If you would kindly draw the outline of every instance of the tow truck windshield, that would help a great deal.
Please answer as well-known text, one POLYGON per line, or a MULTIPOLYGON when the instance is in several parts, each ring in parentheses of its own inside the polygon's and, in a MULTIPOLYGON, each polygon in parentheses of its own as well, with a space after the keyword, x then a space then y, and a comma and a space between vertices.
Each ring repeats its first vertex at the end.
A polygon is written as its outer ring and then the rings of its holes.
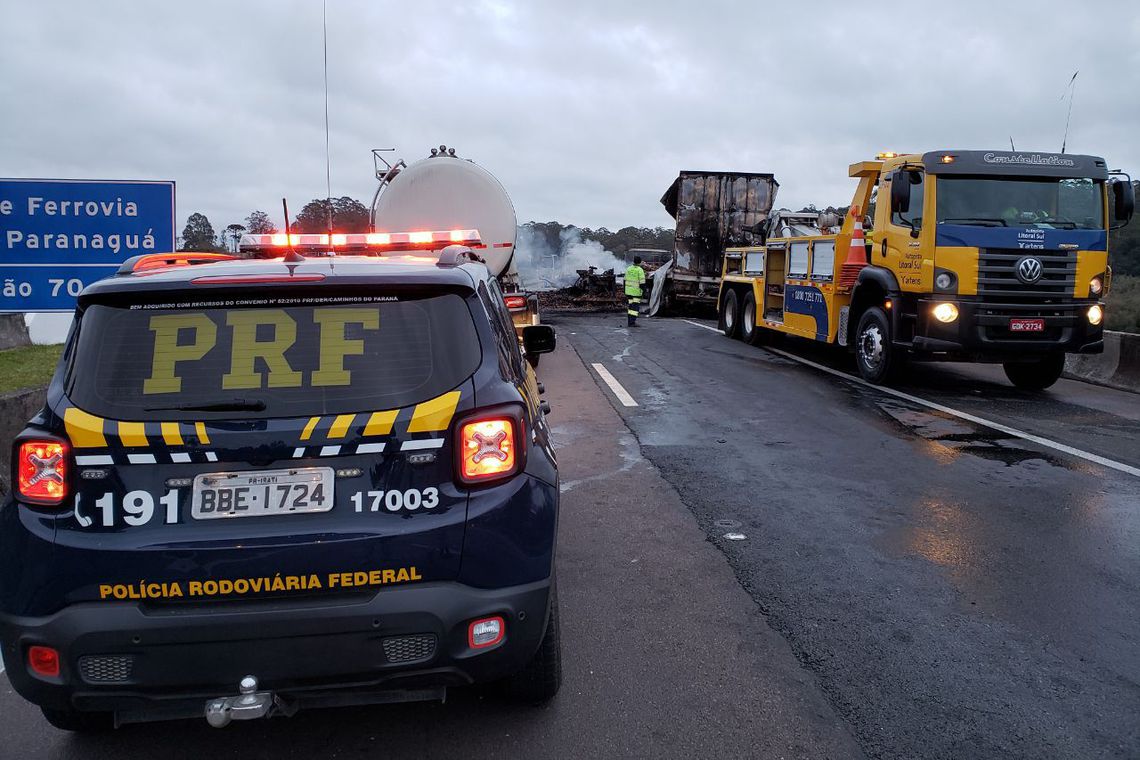
POLYGON ((1104 229, 1103 182, 1091 179, 1005 179, 943 176, 939 178, 937 189, 937 222, 944 223, 983 226, 1034 226, 1070 229, 1104 229))
POLYGON ((192 413, 195 418, 225 416, 240 410, 243 417, 283 417, 342 413, 372 409, 390 409, 418 403, 454 388, 473 373, 482 358, 479 341, 467 303, 458 295, 448 294, 404 300, 354 298, 351 304, 328 302, 302 306, 269 303, 255 308, 125 308, 94 304, 83 314, 66 390, 74 403, 91 413, 122 419, 181 419, 192 413))

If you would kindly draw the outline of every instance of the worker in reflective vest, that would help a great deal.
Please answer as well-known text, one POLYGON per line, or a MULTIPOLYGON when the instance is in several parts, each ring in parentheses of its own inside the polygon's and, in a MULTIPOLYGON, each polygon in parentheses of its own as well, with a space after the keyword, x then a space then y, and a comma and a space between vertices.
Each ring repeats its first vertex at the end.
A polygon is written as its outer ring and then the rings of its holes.
POLYGON ((628 327, 636 326, 636 321, 642 296, 642 286, 646 280, 646 274, 640 265, 642 260, 639 256, 635 256, 632 265, 628 267, 625 273, 625 291, 628 301, 628 327))

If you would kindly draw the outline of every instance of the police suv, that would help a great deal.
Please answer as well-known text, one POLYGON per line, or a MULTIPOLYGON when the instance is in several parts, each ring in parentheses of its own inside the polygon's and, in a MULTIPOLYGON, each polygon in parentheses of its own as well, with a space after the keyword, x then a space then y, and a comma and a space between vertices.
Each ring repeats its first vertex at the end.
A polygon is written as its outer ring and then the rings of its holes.
POLYGON ((214 726, 313 706, 442 698, 446 687, 498 682, 513 696, 536 704, 555 696, 561 676, 554 563, 559 497, 558 472, 539 384, 526 357, 554 349, 554 332, 547 326, 527 327, 519 342, 498 284, 476 254, 477 230, 439 232, 247 236, 242 246, 275 258, 244 259, 218 254, 155 254, 138 257, 79 295, 77 317, 42 410, 14 442, 13 489, 0 511, 0 639, 12 686, 59 728, 86 732, 133 721, 205 716, 214 726))

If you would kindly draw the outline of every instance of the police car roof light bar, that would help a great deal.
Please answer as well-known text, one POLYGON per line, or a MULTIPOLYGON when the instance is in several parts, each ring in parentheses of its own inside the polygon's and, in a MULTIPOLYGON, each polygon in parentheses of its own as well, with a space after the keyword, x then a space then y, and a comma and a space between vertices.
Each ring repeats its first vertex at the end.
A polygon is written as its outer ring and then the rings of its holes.
POLYGON ((242 236, 239 247, 242 251, 279 252, 285 249, 336 252, 405 250, 417 248, 433 248, 442 245, 460 244, 475 247, 480 245, 480 231, 473 229, 460 229, 456 230, 397 232, 350 233, 300 233, 246 234, 242 236))

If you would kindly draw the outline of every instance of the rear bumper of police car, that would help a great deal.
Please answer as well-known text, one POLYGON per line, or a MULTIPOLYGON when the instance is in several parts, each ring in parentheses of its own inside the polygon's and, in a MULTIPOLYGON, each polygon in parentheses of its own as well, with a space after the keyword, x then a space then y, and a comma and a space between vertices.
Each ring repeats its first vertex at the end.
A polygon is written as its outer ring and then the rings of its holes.
POLYGON ((260 691, 272 694, 273 711, 288 714, 298 708, 442 698, 446 688, 493 681, 520 671, 534 655, 545 632, 550 594, 550 579, 503 589, 478 589, 456 583, 429 583, 385 590, 368 599, 293 600, 192 607, 144 608, 135 603, 76 604, 44 618, 0 616, 4 664, 13 687, 22 697, 47 708, 115 712, 118 722, 202 716, 208 701, 238 694, 240 680, 253 675, 260 691), (468 638, 471 622, 498 616, 504 630, 500 641, 477 649, 468 638), (39 644, 59 651, 59 676, 36 675, 28 663, 28 649, 39 644))

